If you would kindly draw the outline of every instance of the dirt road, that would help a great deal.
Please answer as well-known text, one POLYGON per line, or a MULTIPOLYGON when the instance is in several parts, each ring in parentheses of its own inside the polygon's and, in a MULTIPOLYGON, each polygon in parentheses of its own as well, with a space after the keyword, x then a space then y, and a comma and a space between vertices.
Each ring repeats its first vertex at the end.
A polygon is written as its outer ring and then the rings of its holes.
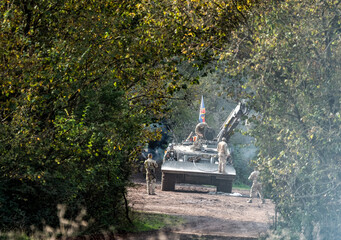
POLYGON ((136 210, 153 213, 159 213, 180 216, 184 218, 186 223, 179 227, 175 227, 162 231, 142 234, 125 236, 124 239, 256 239, 268 230, 273 221, 274 215, 274 206, 268 198, 265 204, 261 203, 260 199, 254 199, 254 203, 247 203, 247 199, 248 191, 233 189, 233 194, 217 193, 215 187, 180 184, 176 185, 176 190, 171 192, 160 191, 160 182, 157 183, 156 195, 147 195, 145 183, 142 178, 135 180, 136 186, 129 189, 128 196, 131 207, 136 210))

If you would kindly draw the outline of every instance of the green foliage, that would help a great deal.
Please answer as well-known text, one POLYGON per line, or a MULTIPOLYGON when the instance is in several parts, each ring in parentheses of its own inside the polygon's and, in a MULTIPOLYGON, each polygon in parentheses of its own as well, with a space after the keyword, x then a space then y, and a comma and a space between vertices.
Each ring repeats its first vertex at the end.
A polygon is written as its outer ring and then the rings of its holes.
POLYGON ((32 225, 41 226, 45 223, 53 226, 58 224, 56 205, 65 203, 68 207, 67 216, 73 218, 81 207, 87 208, 89 218, 95 219, 94 230, 125 223, 125 192, 133 162, 146 142, 158 139, 160 135, 149 131, 148 125, 165 117, 168 101, 174 94, 198 81, 198 77, 177 70, 185 60, 192 68, 201 69, 216 52, 211 43, 222 44, 227 40, 231 29, 235 29, 245 18, 244 14, 253 6, 253 1, 234 1, 227 3, 221 0, 207 1, 109 1, 105 0, 87 1, 54 0, 50 1, 24 0, 10 1, 0 1, 0 90, 0 225, 1 229, 18 228, 26 230, 32 225))
POLYGON ((176 85, 182 78, 175 67, 180 61, 171 59, 178 47, 170 41, 163 41, 163 36, 172 36, 158 30, 173 31, 174 25, 154 27, 153 12, 161 5, 150 8, 150 3, 137 1, 80 1, 76 3, 72 1, 30 1, 2 1, 0 5, 0 20, 1 24, 0 41, 1 58, 0 63, 1 90, 0 135, 0 225, 1 229, 12 228, 28 228, 31 224, 40 226, 42 221, 52 225, 57 224, 56 207, 60 202, 68 205, 68 214, 73 217, 81 206, 86 208, 90 218, 96 219, 96 228, 104 228, 111 225, 116 225, 124 220, 125 206, 124 196, 131 169, 131 164, 144 144, 159 137, 145 127, 164 116, 166 100, 177 89, 176 85))
POLYGON ((283 220, 292 233, 301 232, 306 239, 337 239, 340 234, 341 217, 339 205, 340 197, 338 193, 340 189, 340 128, 341 124, 340 111, 340 44, 339 34, 340 18, 338 1, 272 1, 266 4, 259 4, 249 16, 248 23, 235 32, 234 42, 238 43, 238 49, 231 46, 220 54, 221 59, 229 63, 227 73, 241 79, 241 96, 250 100, 249 105, 259 113, 254 115, 251 120, 254 127, 251 131, 260 150, 259 157, 255 162, 260 168, 267 193, 275 202, 283 220))

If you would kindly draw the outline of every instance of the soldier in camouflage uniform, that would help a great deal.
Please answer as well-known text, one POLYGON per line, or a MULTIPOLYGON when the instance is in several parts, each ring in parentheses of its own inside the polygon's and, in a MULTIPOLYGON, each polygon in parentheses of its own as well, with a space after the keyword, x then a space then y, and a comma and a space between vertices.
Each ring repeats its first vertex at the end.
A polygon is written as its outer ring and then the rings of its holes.
POLYGON ((256 166, 254 170, 252 173, 251 173, 248 179, 253 181, 253 183, 250 192, 250 200, 249 198, 248 203, 252 203, 252 199, 255 194, 257 194, 259 195, 262 202, 262 203, 266 203, 265 202, 262 195, 262 185, 260 181, 258 180, 260 172, 258 170, 256 166))
POLYGON ((228 149, 228 146, 226 142, 226 138, 223 137, 221 142, 219 142, 217 148, 219 161, 218 168, 218 172, 221 173, 226 173, 225 171, 227 159, 228 158, 230 157, 230 153, 228 149))
POLYGON ((152 154, 148 154, 148 158, 149 159, 145 160, 144 164, 146 171, 147 192, 150 195, 155 195, 155 190, 156 176, 155 172, 158 165, 155 160, 152 159, 152 154))

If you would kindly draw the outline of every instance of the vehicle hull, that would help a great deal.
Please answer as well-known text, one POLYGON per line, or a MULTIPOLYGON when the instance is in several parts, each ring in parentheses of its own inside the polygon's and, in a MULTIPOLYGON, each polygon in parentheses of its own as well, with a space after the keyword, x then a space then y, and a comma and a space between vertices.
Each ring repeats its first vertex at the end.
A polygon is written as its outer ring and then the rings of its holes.
POLYGON ((232 193, 232 183, 236 176, 236 172, 233 166, 227 165, 224 173, 218 173, 218 164, 206 163, 185 162, 177 161, 167 161, 163 163, 161 169, 162 173, 161 186, 161 191, 171 191, 175 190, 175 184, 178 183, 199 184, 202 185, 212 185, 217 187, 218 192, 232 193))

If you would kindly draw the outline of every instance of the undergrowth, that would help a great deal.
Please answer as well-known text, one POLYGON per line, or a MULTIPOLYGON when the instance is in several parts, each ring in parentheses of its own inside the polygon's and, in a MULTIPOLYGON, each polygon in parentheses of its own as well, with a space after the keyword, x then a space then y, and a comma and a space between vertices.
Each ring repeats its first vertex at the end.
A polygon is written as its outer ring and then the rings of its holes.
POLYGON ((127 226, 127 228, 122 230, 133 233, 140 232, 158 230, 164 228, 170 227, 179 226, 185 223, 185 220, 182 218, 177 216, 173 216, 164 214, 158 214, 139 212, 132 212, 133 225, 127 226))
MULTIPOLYGON (((76 236, 81 233, 82 229, 87 226, 87 223, 83 221, 85 211, 81 213, 76 220, 71 221, 64 218, 65 211, 64 206, 60 206, 60 212, 59 216, 60 222, 60 226, 55 229, 49 226, 45 226, 43 231, 37 230, 39 229, 32 228, 33 232, 31 234, 27 234, 22 231, 0 232, 0 240, 38 240, 42 239, 46 240, 65 239, 68 237, 76 236)), ((120 228, 116 228, 112 229, 113 233, 135 233, 158 230, 170 227, 174 227, 179 226, 185 223, 184 219, 180 217, 163 214, 158 214, 139 212, 131 212, 131 216, 132 224, 123 224, 120 228)))

